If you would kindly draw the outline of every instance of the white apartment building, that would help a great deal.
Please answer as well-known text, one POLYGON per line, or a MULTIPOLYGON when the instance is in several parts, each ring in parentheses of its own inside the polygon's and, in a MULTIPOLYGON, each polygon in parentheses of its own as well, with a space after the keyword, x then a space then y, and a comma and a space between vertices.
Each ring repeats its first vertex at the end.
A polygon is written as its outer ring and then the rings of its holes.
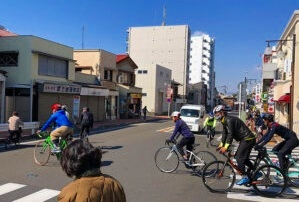
MULTIPOLYGON (((127 52, 133 60, 138 65, 138 70, 143 69, 157 65, 170 69, 172 72, 173 78, 169 78, 181 84, 178 90, 179 98, 176 100, 176 104, 185 102, 188 91, 187 89, 189 81, 189 66, 190 34, 190 28, 186 25, 177 25, 175 26, 160 26, 138 27, 130 27, 128 30, 128 35, 127 44, 128 42, 127 52)), ((144 81, 153 81, 155 74, 148 74, 146 78, 142 79, 143 83, 139 83, 141 74, 136 73, 136 86, 146 89, 144 85, 144 81)), ((148 99, 142 99, 147 102, 157 102, 153 97, 148 99)), ((151 104, 147 103, 147 105, 155 105, 156 103, 151 104)))
POLYGON ((215 83, 214 60, 214 39, 207 35, 203 34, 201 35, 197 35, 191 36, 190 52, 190 56, 189 83, 191 84, 195 84, 200 82, 204 82, 207 86, 207 106, 214 107, 214 93, 215 83))

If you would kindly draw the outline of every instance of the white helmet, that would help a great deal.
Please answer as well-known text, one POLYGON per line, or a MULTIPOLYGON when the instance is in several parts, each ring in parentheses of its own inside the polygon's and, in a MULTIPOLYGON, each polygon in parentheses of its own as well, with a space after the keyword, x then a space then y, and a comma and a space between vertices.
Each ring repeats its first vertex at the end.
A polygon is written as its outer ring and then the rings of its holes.
POLYGON ((224 105, 217 105, 213 110, 213 114, 215 114, 217 112, 223 111, 225 109, 224 105))
POLYGON ((176 111, 172 112, 171 116, 173 117, 177 117, 180 116, 180 112, 179 111, 176 111))
POLYGON ((66 105, 62 105, 61 107, 63 110, 67 110, 67 106, 66 105))

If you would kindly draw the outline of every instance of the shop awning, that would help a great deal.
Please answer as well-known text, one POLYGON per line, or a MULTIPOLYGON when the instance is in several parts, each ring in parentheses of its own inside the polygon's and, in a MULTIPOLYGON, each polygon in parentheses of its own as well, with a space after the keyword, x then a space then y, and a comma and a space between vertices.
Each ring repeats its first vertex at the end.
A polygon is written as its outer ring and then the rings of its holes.
POLYGON ((290 94, 286 94, 282 96, 275 102, 281 102, 290 103, 290 94))

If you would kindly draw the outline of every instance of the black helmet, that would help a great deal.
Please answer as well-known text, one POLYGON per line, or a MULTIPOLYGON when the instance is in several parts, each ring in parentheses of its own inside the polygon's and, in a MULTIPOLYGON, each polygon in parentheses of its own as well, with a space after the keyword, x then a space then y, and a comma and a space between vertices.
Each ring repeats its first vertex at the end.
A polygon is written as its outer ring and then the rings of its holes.
POLYGON ((262 117, 263 119, 269 121, 269 122, 273 122, 274 118, 272 114, 268 113, 265 113, 262 117))

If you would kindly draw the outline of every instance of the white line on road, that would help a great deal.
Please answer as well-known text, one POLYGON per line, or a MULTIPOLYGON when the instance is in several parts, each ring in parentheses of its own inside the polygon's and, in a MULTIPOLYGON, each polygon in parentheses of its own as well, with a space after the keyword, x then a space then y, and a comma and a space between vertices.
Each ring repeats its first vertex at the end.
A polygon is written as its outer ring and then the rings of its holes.
POLYGON ((32 194, 28 195, 24 197, 13 201, 14 202, 30 202, 35 201, 42 202, 47 200, 56 196, 60 193, 60 191, 48 189, 43 189, 39 191, 32 194))
POLYGON ((14 183, 7 183, 5 184, 4 184, 0 186, 0 195, 6 194, 7 193, 21 188, 25 186, 26 186, 26 185, 14 183))

